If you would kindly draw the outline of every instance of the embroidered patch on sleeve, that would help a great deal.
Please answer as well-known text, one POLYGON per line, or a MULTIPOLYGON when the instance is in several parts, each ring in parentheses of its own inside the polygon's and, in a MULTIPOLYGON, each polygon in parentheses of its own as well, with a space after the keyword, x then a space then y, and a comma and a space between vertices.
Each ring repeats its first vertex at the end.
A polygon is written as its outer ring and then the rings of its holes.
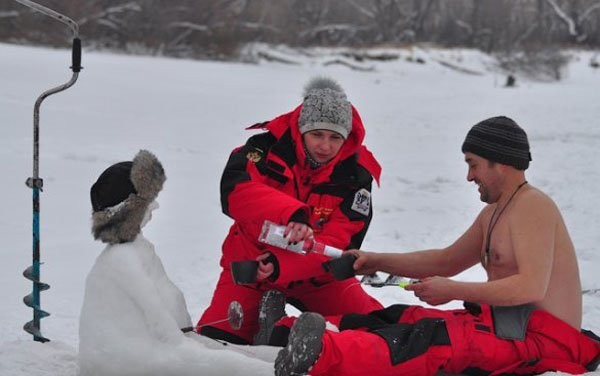
POLYGON ((370 211, 370 192, 366 189, 363 188, 355 193, 354 199, 352 204, 351 209, 363 215, 368 216, 370 211))
POLYGON ((256 164, 257 163, 261 160, 262 156, 260 152, 256 151, 251 151, 247 153, 246 158, 256 164))

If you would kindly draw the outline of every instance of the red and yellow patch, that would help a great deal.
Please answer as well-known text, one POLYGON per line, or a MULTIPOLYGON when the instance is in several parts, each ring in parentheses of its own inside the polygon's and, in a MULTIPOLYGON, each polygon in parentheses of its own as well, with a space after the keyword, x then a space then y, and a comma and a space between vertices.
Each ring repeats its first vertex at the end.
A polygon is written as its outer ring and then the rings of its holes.
POLYGON ((313 215, 319 217, 329 217, 329 216, 333 211, 334 209, 327 207, 315 207, 313 210, 313 215))

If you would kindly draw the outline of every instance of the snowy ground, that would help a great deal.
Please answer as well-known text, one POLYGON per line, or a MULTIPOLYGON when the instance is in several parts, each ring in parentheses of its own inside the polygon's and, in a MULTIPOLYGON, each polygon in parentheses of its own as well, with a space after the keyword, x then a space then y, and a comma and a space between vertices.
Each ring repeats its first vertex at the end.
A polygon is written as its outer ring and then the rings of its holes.
MULTIPOLYGON (((372 250, 401 251, 447 245, 465 230, 482 207, 475 186, 465 181, 466 169, 459 147, 468 129, 478 120, 502 114, 512 117, 529 132, 533 158, 527 180, 549 193, 561 208, 577 250, 584 289, 599 289, 600 204, 596 193, 600 182, 599 154, 600 140, 600 71, 587 66, 591 53, 580 52, 568 68, 566 78, 560 83, 534 83, 521 80, 515 89, 502 88, 503 76, 485 70, 489 58, 472 51, 418 51, 427 64, 416 64, 403 60, 367 63, 368 71, 358 71, 339 64, 324 66, 322 60, 298 55, 299 65, 268 63, 252 65, 85 53, 79 82, 71 89, 45 100, 41 114, 41 174, 45 184, 41 199, 42 280, 52 287, 42 294, 42 307, 52 315, 42 321, 42 332, 53 341, 47 344, 33 343, 21 328, 31 317, 31 310, 22 304, 22 297, 30 292, 31 284, 20 274, 31 262, 31 192, 23 183, 32 173, 32 107, 39 93, 70 78, 70 52, 0 44, 0 177, 0 243, 0 375, 77 375, 78 318, 82 303, 85 277, 103 247, 90 236, 89 187, 107 166, 118 161, 131 159, 140 147, 153 151, 164 164, 168 179, 159 199, 161 207, 143 233, 154 243, 169 275, 184 293, 192 319, 196 320, 209 302, 217 276, 221 242, 231 221, 219 212, 218 181, 228 153, 250 135, 242 128, 285 112, 300 104, 302 87, 313 75, 326 74, 338 79, 361 114, 367 129, 367 143, 383 165, 382 187, 373 192, 375 217, 363 247, 372 250), (465 74, 435 62, 433 58, 445 60, 479 74, 465 74)), ((584 326, 600 334, 600 292, 584 294, 584 326)), ((371 290, 383 303, 416 302, 413 297, 397 288, 371 290)), ((206 348, 213 353, 215 375, 229 359, 225 351, 206 348)), ((482 280, 483 270, 474 267, 459 277, 468 280, 482 280)))

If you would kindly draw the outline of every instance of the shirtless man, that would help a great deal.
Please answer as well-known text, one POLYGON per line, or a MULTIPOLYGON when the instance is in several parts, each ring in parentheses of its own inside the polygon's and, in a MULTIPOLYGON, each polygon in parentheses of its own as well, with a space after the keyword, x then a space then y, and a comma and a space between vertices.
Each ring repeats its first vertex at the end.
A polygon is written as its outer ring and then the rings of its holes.
MULTIPOLYGON (((533 303, 538 308, 545 310, 579 330, 581 325, 582 306, 580 278, 574 248, 559 210, 552 199, 526 181, 524 170, 517 167, 526 167, 526 163, 516 166, 493 161, 499 156, 488 155, 487 160, 483 149, 477 154, 477 133, 472 131, 463 148, 468 169, 467 180, 476 183, 479 187, 480 200, 488 204, 481 212, 467 231, 456 241, 446 248, 406 253, 375 253, 361 252, 354 266, 359 274, 366 274, 378 270, 397 275, 420 279, 421 283, 413 284, 406 287, 424 302, 434 306, 454 300, 461 300, 500 306, 511 306, 533 303), (487 270, 488 282, 462 282, 447 278, 467 269, 479 262, 487 270)), ((495 120, 509 122, 507 117, 495 120)))
POLYGON ((429 305, 440 305, 456 299, 467 302, 464 310, 443 311, 415 306, 396 305, 365 315, 350 315, 328 320, 337 323, 341 331, 337 333, 325 331, 324 319, 313 313, 302 314, 292 328, 288 347, 281 351, 275 364, 276 376, 311 370, 312 375, 329 374, 337 375, 371 373, 381 375, 435 374, 440 370, 451 373, 534 373, 552 370, 579 373, 596 368, 600 359, 600 342, 590 331, 585 335, 580 332, 582 309, 581 289, 576 254, 561 214, 553 201, 545 194, 525 181, 525 172, 531 160, 527 135, 514 121, 506 117, 494 117, 476 124, 468 133, 462 148, 468 168, 467 180, 477 183, 481 201, 488 203, 465 233, 449 247, 400 254, 353 251, 358 257, 354 265, 359 274, 368 274, 379 270, 420 280, 406 288, 429 305), (486 268, 488 282, 461 282, 449 278, 479 262, 486 268), (302 351, 307 342, 318 351, 302 351))

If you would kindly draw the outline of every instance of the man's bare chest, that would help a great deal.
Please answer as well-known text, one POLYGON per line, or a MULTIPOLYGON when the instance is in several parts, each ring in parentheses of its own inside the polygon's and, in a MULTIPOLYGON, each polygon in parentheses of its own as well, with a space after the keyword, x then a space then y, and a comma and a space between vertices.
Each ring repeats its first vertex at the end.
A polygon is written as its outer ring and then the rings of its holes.
POLYGON ((490 279, 494 279, 503 278, 510 275, 515 274, 517 268, 516 263, 514 250, 511 239, 508 223, 501 219, 494 228, 493 232, 486 234, 486 238, 483 243, 481 253, 481 263, 488 272, 490 279))

